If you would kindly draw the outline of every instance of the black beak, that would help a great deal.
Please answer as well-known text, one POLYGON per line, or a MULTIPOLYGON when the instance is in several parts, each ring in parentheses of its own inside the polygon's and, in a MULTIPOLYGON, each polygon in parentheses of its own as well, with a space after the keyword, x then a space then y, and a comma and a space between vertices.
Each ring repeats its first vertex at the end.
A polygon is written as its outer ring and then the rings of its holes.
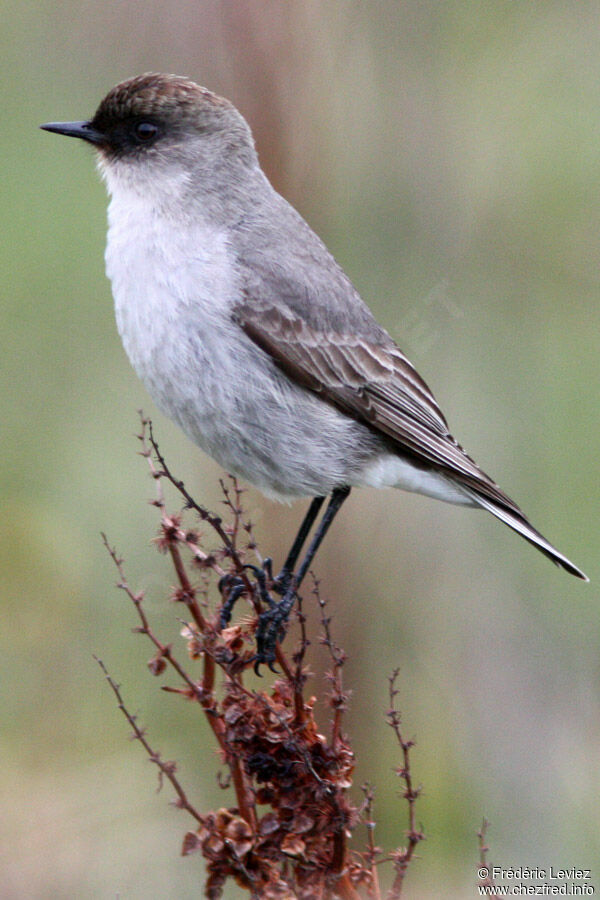
POLYGON ((90 121, 78 121, 76 122, 62 122, 41 124, 40 128, 47 131, 74 137, 80 138, 96 145, 104 143, 106 139, 104 134, 94 128, 90 121))

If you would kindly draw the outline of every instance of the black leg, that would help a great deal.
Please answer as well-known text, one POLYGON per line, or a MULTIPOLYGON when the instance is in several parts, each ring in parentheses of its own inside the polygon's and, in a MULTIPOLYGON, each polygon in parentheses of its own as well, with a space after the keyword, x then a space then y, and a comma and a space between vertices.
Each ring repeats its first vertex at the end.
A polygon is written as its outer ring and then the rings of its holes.
MULTIPOLYGON (((328 506, 318 527, 297 573, 291 580, 280 602, 271 606, 260 615, 256 634, 257 652, 255 667, 257 673, 260 663, 266 663, 272 670, 275 657, 275 646, 285 632, 285 627, 295 600, 296 592, 307 572, 333 520, 350 492, 349 486, 333 490, 328 506)), ((292 548, 294 550, 310 514, 314 515, 307 528, 302 543, 320 507, 323 498, 315 498, 321 501, 313 512, 314 500, 292 548)), ((301 543, 295 555, 300 552, 301 543)))
MULTIPOLYGON (((298 557, 326 497, 320 496, 313 499, 307 511, 281 570, 274 579, 272 575, 272 559, 264 558, 262 570, 255 566, 249 565, 245 567, 252 570, 256 574, 261 600, 270 608, 274 602, 268 594, 266 583, 267 579, 273 584, 273 588, 281 595, 285 594, 291 584, 294 570, 298 557)), ((245 589, 244 584, 239 577, 223 576, 219 584, 219 590, 225 598, 220 613, 220 625, 221 629, 225 628, 231 619, 233 608, 245 589)))
POLYGON ((282 588, 284 593, 289 586, 296 564, 299 555, 310 531, 316 519, 326 497, 320 496, 313 499, 302 522, 282 568, 276 579, 278 583, 282 588))
POLYGON ((303 561, 296 575, 293 580, 293 586, 296 590, 301 584, 335 516, 350 493, 350 487, 336 488, 332 493, 328 506, 310 544, 303 561))

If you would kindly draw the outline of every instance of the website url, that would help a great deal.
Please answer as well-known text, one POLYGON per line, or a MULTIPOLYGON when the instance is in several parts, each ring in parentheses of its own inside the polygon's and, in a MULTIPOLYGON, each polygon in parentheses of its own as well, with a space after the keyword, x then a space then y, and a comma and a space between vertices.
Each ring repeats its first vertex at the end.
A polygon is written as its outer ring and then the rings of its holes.
POLYGON ((536 885, 519 884, 509 885, 497 885, 481 884, 477 886, 479 896, 486 897, 540 896, 592 896, 596 893, 594 886, 590 884, 552 884, 545 883, 536 885))

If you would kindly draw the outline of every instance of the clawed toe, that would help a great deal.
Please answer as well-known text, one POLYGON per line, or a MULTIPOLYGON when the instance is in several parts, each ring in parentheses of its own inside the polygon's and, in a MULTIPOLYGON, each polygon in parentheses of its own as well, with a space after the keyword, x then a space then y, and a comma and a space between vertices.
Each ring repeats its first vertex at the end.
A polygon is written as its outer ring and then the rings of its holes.
MULTIPOLYGON (((277 577, 273 578, 271 560, 266 558, 262 566, 247 564, 243 567, 252 573, 256 581, 257 592, 264 609, 259 615, 256 636, 257 651, 254 660, 254 671, 260 676, 260 666, 265 665, 275 674, 276 645, 285 635, 288 619, 296 597, 293 587, 293 574, 284 567, 277 577), (269 587, 282 597, 278 602, 270 594, 269 587)), ((231 620, 233 609, 237 601, 248 589, 248 580, 238 575, 224 575, 219 582, 219 589, 224 599, 219 615, 220 630, 225 629, 231 620)))
POLYGON ((288 589, 281 601, 263 612, 259 617, 256 635, 257 653, 256 653, 254 669, 256 673, 260 675, 259 668, 261 664, 265 664, 273 671, 273 663, 276 657, 276 645, 284 638, 290 614, 296 595, 294 591, 288 589))
POLYGON ((219 582, 219 589, 224 599, 219 615, 219 622, 220 630, 226 628, 231 619, 233 608, 235 604, 246 588, 242 579, 236 576, 223 576, 219 582))
MULTIPOLYGON (((248 590, 248 580, 238 575, 226 574, 218 581, 218 588, 224 599, 219 615, 219 622, 221 630, 227 626, 231 619, 234 606, 242 594, 248 590)), ((273 583, 271 558, 266 558, 262 567, 247 563, 243 568, 252 572, 256 580, 256 585, 261 603, 269 610, 279 605, 270 595, 267 582, 273 583)), ((280 588, 276 586, 278 593, 280 588)))

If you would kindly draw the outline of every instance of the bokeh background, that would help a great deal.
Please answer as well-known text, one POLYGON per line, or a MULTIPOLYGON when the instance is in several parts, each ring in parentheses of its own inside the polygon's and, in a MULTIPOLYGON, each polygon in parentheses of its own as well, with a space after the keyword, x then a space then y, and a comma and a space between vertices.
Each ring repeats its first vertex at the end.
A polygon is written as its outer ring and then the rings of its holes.
MULTIPOLYGON (((199 499, 217 508, 219 470, 158 413, 129 367, 114 327, 110 289, 103 272, 106 200, 89 148, 36 130, 40 121, 87 118, 114 82, 149 69, 183 73, 232 99, 251 122, 264 168, 324 239, 377 315, 431 384, 460 440, 556 544, 591 576, 590 586, 569 578, 491 517, 397 492, 354 491, 315 567, 331 605, 335 636, 349 654, 345 684, 354 692, 347 724, 357 755, 356 786, 369 779, 376 789, 377 843, 389 849, 402 842, 407 817, 392 770, 399 753, 385 721, 387 675, 400 665, 399 700, 407 733, 415 737, 413 775, 425 788, 417 813, 428 837, 409 873, 407 897, 475 897, 478 828, 484 814, 491 820, 490 858, 495 864, 589 868, 600 891, 599 743, 600 739, 598 452, 600 161, 600 8, 597 3, 512 0, 265 2, 40 0, 34 4, 1 2, 2 16, 2 355, 1 675, 0 892, 3 898, 191 898, 201 896, 202 860, 177 856, 188 820, 169 805, 170 791, 155 794, 155 772, 129 734, 91 654, 101 655, 165 757, 178 759, 182 778, 203 810, 232 802, 217 788, 215 749, 196 710, 163 693, 144 667, 150 650, 130 629, 136 623, 98 536, 103 529, 124 555, 131 584, 148 592, 148 606, 161 633, 174 633, 173 610, 164 603, 172 573, 150 545, 156 526, 152 484, 136 447, 137 407, 151 414, 166 457, 199 499)), ((305 506, 278 507, 251 490, 245 495, 263 551, 281 560, 305 506)), ((312 691, 323 693, 318 653, 312 691)))

